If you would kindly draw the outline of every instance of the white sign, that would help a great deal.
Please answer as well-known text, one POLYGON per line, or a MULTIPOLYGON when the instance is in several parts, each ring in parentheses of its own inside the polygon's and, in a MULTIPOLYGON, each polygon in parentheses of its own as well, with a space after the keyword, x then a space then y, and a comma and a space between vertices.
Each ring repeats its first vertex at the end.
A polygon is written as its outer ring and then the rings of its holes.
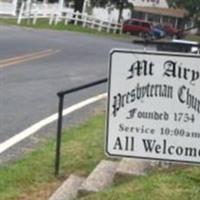
POLYGON ((196 163, 200 163, 200 57, 192 55, 154 52, 146 52, 123 50, 113 50, 110 55, 109 92, 107 124, 106 149, 106 153, 110 156, 117 156, 164 160, 196 163))

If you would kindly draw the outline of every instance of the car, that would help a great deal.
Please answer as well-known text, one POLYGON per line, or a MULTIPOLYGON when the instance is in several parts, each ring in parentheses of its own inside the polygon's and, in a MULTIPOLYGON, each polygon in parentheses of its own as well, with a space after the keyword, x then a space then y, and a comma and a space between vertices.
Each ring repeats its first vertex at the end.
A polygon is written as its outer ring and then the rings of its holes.
POLYGON ((157 39, 164 38, 166 34, 165 31, 156 26, 152 27, 152 30, 151 30, 153 38, 157 39))
POLYGON ((158 29, 164 32, 165 34, 165 36, 167 36, 171 38, 174 38, 179 39, 183 37, 183 35, 184 35, 182 30, 181 29, 177 29, 173 27, 174 26, 167 24, 169 25, 163 25, 159 24, 154 27, 154 28, 158 29))
POLYGON ((142 37, 147 37, 145 36, 151 35, 151 29, 152 25, 151 22, 145 21, 146 20, 134 19, 130 19, 126 20, 123 24, 123 31, 124 33, 128 33, 141 36, 142 37))
POLYGON ((179 29, 177 29, 170 25, 164 25, 163 28, 164 32, 165 30, 166 35, 168 35, 170 37, 179 39, 183 37, 183 31, 179 29))

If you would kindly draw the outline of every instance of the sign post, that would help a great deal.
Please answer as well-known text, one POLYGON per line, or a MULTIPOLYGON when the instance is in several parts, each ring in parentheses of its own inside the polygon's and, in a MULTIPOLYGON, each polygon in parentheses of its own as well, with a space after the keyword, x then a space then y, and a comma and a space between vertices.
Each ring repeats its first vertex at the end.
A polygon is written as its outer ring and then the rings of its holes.
POLYGON ((106 150, 107 155, 112 156, 117 156, 138 158, 193 163, 200 163, 200 56, 191 55, 168 53, 119 50, 113 50, 110 54, 109 91, 107 121, 106 150))

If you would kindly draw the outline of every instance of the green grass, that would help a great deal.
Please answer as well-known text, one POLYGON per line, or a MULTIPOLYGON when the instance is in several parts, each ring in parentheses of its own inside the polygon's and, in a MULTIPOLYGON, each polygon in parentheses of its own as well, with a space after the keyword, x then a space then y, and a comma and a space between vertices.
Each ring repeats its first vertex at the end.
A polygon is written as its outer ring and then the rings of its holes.
POLYGON ((0 24, 3 25, 16 25, 17 23, 16 24, 17 20, 13 18, 6 19, 8 18, 0 18, 0 24))
POLYGON ((200 43, 200 36, 196 35, 188 35, 184 38, 187 40, 196 41, 200 43))
MULTIPOLYGON (((103 141, 104 136, 103 132, 104 128, 104 116, 98 116, 77 128, 73 128, 69 130, 64 132, 63 137, 62 145, 61 174, 59 180, 54 177, 54 165, 55 149, 55 145, 54 141, 47 142, 49 144, 44 145, 38 150, 28 155, 23 159, 14 163, 4 167, 0 167, 0 200, 20 199, 21 195, 29 196, 34 195, 35 191, 39 192, 41 187, 45 190, 52 186, 51 185, 55 184, 59 184, 60 180, 61 179, 65 178, 72 173, 75 173, 81 175, 87 175, 97 164, 100 160, 104 158, 103 141)), ((45 197, 43 198, 40 197, 40 199, 46 199, 45 197)), ((33 197, 28 199, 34 199, 33 197)))
POLYGON ((147 176, 143 177, 138 177, 115 186, 103 192, 98 193, 81 199, 82 200, 137 200, 200 200, 200 167, 191 167, 189 168, 180 168, 172 170, 155 172, 147 176))
MULTIPOLYGON (((80 25, 76 25, 72 24, 64 25, 64 22, 61 22, 56 25, 49 25, 49 20, 45 19, 38 19, 37 23, 34 26, 30 20, 30 24, 28 21, 29 20, 22 20, 22 23, 18 26, 25 27, 39 29, 47 29, 61 31, 69 31, 83 33, 90 34, 98 36, 108 37, 122 39, 132 38, 133 37, 125 34, 117 34, 104 32, 100 32, 95 29, 87 28, 88 27, 83 27, 80 25)), ((7 25, 17 25, 17 20, 15 19, 0 19, 0 24, 7 25)))
MULTIPOLYGON (((105 159, 103 146, 104 142, 104 124, 105 120, 104 115, 94 117, 87 122, 75 128, 70 129, 64 132, 63 136, 62 147, 61 173, 58 179, 54 177, 54 167, 55 145, 55 141, 48 141, 47 144, 43 145, 37 150, 31 153, 21 160, 0 168, 0 200, 46 200, 49 196, 58 186, 65 179, 72 173, 83 176, 85 176, 89 174, 101 159, 105 159)), ((102 192, 85 197, 80 200, 163 200, 199 200, 200 196, 200 168, 196 166, 177 166, 167 170, 156 169, 146 176, 142 177, 129 178, 125 181, 122 179, 112 187, 102 192)))

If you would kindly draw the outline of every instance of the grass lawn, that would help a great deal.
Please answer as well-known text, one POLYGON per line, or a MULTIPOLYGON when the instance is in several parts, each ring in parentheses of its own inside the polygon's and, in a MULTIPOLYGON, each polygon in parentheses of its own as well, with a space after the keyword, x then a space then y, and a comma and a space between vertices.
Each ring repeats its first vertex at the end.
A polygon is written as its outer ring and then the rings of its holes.
POLYGON ((188 35, 188 37, 187 35, 185 39, 188 40, 196 41, 200 43, 200 36, 194 35, 188 35))
POLYGON ((152 173, 147 176, 143 177, 138 177, 115 186, 109 189, 104 192, 99 193, 80 199, 83 200, 141 200, 200 200, 200 167, 189 167, 187 168, 180 168, 168 170, 159 171, 152 173))
MULTIPOLYGON (((46 145, 42 145, 39 150, 34 151, 21 160, 0 168, 0 200, 46 200, 53 191, 72 173, 76 173, 77 175, 86 176, 97 164, 101 159, 105 158, 103 146, 104 146, 104 127, 105 119, 103 114, 92 118, 88 122, 72 129, 65 131, 63 135, 62 150, 61 175, 57 178, 54 177, 54 165, 55 145, 54 141, 48 141, 46 145)), ((179 166, 166 170, 158 169, 144 177, 130 178, 126 181, 117 184, 103 192, 84 197, 80 200, 163 200, 200 200, 200 168, 196 166, 179 166)))
MULTIPOLYGON (((95 29, 87 28, 88 27, 83 27, 80 25, 74 25, 72 24, 64 25, 64 22, 61 22, 56 25, 49 25, 49 20, 45 19, 38 19, 38 20, 35 26, 31 23, 32 22, 28 23, 28 20, 22 20, 22 23, 18 26, 25 27, 39 29, 47 29, 61 31, 69 31, 83 33, 90 34, 98 36, 109 37, 115 39, 129 39, 127 40, 140 39, 136 36, 135 36, 124 34, 116 34, 104 32, 100 32, 95 29)), ((17 25, 17 19, 12 19, 0 18, 0 24, 5 25, 17 25)), ((200 36, 194 35, 188 35, 183 39, 189 40, 196 41, 200 42, 200 36)))
POLYGON ((98 116, 84 124, 64 132, 62 143, 62 155, 60 177, 55 179, 54 174, 55 141, 49 141, 38 150, 28 155, 23 159, 17 162, 4 167, 0 167, 0 200, 46 200, 59 184, 72 173, 75 173, 83 176, 88 174, 97 164, 100 160, 104 158, 103 140, 104 136, 104 116, 98 116))
MULTIPOLYGON (((72 24, 64 25, 64 22, 61 22, 56 25, 49 25, 49 20, 45 19, 39 19, 36 24, 36 25, 31 24, 33 23, 28 23, 28 20, 22 20, 22 22, 19 26, 32 28, 41 29, 46 29, 62 31, 69 31, 83 33, 92 34, 92 35, 108 37, 114 38, 121 39, 133 38, 134 37, 126 34, 118 34, 103 32, 99 32, 98 30, 85 27, 83 27, 80 25, 74 25, 72 24)), ((5 25, 17 25, 17 19, 2 19, 4 18, 0 19, 0 24, 5 25)))

